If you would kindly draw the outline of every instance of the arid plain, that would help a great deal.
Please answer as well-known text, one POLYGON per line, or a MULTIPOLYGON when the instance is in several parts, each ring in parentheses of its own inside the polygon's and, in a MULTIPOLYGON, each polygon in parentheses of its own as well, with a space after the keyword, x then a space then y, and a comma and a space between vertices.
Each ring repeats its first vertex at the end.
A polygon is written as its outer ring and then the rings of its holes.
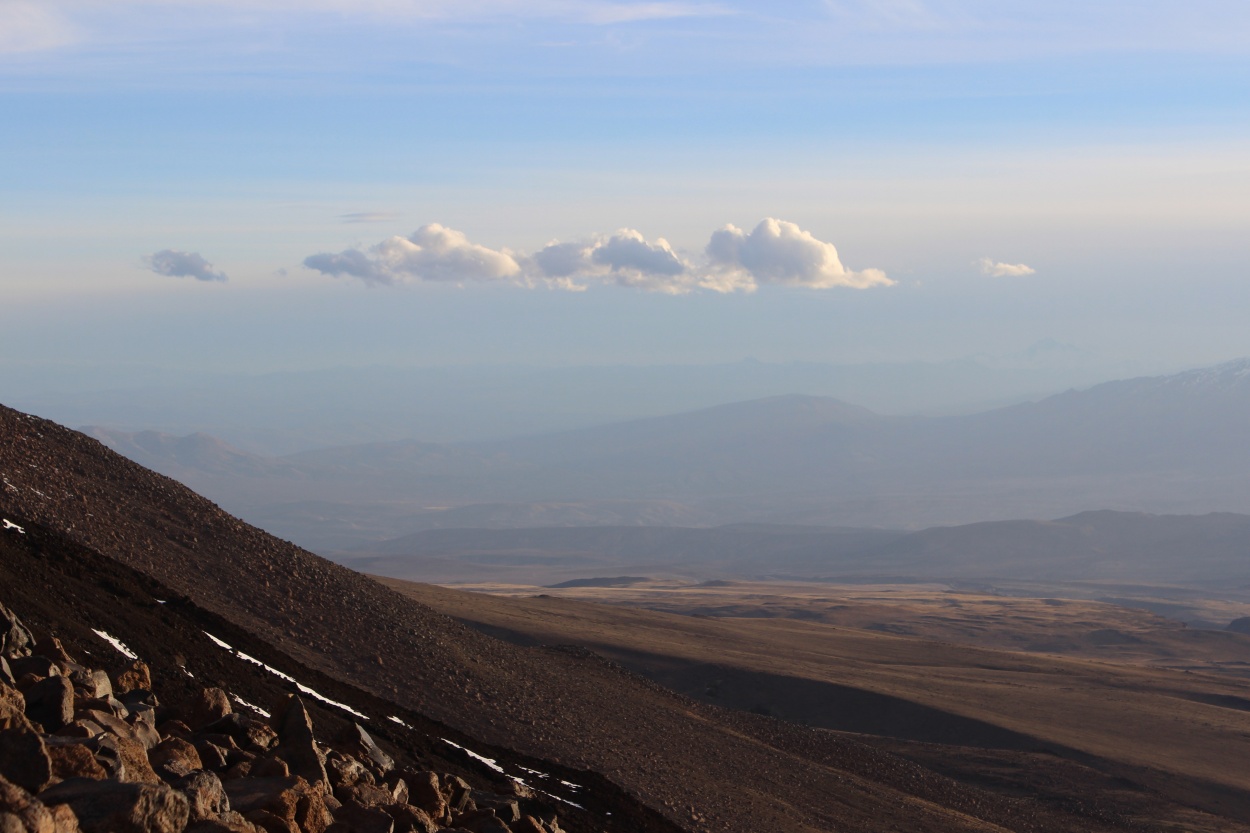
MULTIPOLYGON (((1142 609, 1089 600, 991 595, 934 584, 851 585, 721 581, 696 584, 623 578, 555 588, 508 585, 462 585, 454 589, 381 578, 388 586, 498 637, 522 644, 579 645, 694 699, 799 724, 854 733, 861 739, 974 786, 1011 795, 1044 795, 1058 802, 1087 801, 1091 786, 1108 808, 1130 808, 1140 822, 1186 830, 1245 830, 1235 819, 1250 818, 1250 777, 1242 764, 1250 757, 1250 699, 1245 696, 1250 670, 1250 635, 1196 628, 1142 609)), ((1215 601, 1213 615, 1245 614, 1235 602, 1215 601)))

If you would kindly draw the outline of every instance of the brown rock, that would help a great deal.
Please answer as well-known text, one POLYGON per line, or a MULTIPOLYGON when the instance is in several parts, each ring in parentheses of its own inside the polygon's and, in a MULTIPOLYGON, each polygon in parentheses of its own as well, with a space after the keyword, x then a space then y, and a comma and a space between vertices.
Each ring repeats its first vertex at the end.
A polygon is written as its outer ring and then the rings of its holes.
POLYGON ((70 779, 47 789, 40 796, 46 804, 68 804, 78 818, 79 824, 84 833, 181 833, 186 826, 189 815, 189 801, 182 794, 162 784, 154 785, 83 779, 70 779))
POLYGON ((447 813, 447 805, 446 800, 440 788, 440 781, 438 775, 432 771, 403 770, 402 774, 409 789, 409 803, 422 809, 434 818, 441 818, 447 813))
POLYGON ((163 737, 172 736, 178 737, 187 740, 192 740, 193 731, 184 721, 176 719, 167 720, 158 726, 158 731, 163 737))
POLYGON ((28 792, 0 776, 0 823, 13 829, 15 820, 19 833, 56 833, 54 819, 44 804, 28 792))
POLYGON ((226 750, 208 741, 197 741, 194 745, 202 763, 202 768, 217 772, 224 770, 229 765, 226 750))
POLYGON ((81 709, 74 714, 74 721, 89 721, 100 726, 109 733, 121 737, 126 737, 134 739, 134 733, 132 727, 123 720, 110 712, 97 709, 81 709))
POLYGON ((268 756, 259 758, 252 762, 249 774, 253 777, 287 777, 291 775, 288 764, 279 758, 268 756))
POLYGON ((29 629, 24 626, 16 615, 0 603, 0 654, 10 659, 15 657, 28 656, 35 642, 34 638, 29 629))
POLYGON ((86 744, 95 754, 96 761, 100 764, 112 779, 123 780, 126 774, 124 761, 118 739, 112 734, 102 734, 97 737, 90 739, 86 744))
POLYGON ((57 833, 80 833, 81 829, 79 825, 77 817, 71 808, 67 804, 49 806, 48 810, 53 819, 54 825, 57 833))
POLYGON ((60 675, 46 678, 30 686, 25 692, 25 708, 27 717, 43 726, 46 731, 55 731, 74 719, 73 689, 69 680, 60 675))
POLYGON ((195 729, 199 729, 217 721, 233 712, 226 692, 219 688, 205 688, 184 707, 187 723, 195 729))
POLYGON ((249 813, 254 810, 265 810, 285 819, 294 819, 300 798, 310 792, 311 788, 305 780, 299 777, 286 778, 242 778, 225 782, 224 787, 232 808, 250 818, 249 813))
POLYGON ((71 674, 71 682, 81 687, 87 697, 102 699, 111 698, 114 694, 112 683, 104 670, 85 670, 71 674))
POLYGON ((0 774, 11 782, 25 789, 36 793, 48 784, 53 776, 52 765, 43 738, 35 732, 22 729, 14 729, 0 732, 0 774))
POLYGON ((346 750, 372 762, 384 773, 392 770, 395 766, 393 759, 379 747, 366 730, 356 722, 342 732, 338 739, 346 750))
POLYGON ((296 809, 295 821, 303 833, 323 833, 335 819, 325 801, 325 795, 320 789, 311 788, 300 797, 296 809))
POLYGON ((189 802, 190 820, 194 822, 209 819, 231 811, 231 806, 222 781, 215 774, 200 769, 171 785, 187 797, 189 802))
POLYGON ((62 676, 61 670, 57 663, 48 657, 38 656, 30 656, 26 657, 13 658, 8 661, 12 672, 18 678, 28 675, 32 675, 42 678, 57 676, 62 676))
POLYGON ((48 746, 48 752, 52 765, 53 775, 59 780, 74 778, 86 778, 100 781, 109 775, 96 759, 93 753, 85 745, 76 743, 59 743, 48 746))
POLYGON ((392 817, 395 823, 395 833, 436 833, 441 827, 425 811, 408 804, 393 804, 379 808, 392 817))
POLYGON ((185 833, 257 833, 260 829, 245 819, 242 815, 235 812, 226 812, 215 818, 193 823, 186 829, 185 833))
POLYGON ((335 797, 344 804, 353 803, 365 807, 373 807, 396 803, 389 789, 383 787, 364 784, 358 784, 348 787, 340 787, 334 791, 335 797))
POLYGON ((251 822, 258 828, 268 833, 301 833, 293 820, 285 819, 264 810, 256 810, 245 814, 245 818, 251 822))
POLYGON ((362 807, 351 804, 345 804, 342 808, 335 812, 335 821, 345 825, 353 833, 394 833, 395 823, 391 816, 379 809, 362 807))
POLYGON ((24 729, 32 732, 31 723, 25 712, 26 705, 25 696, 18 690, 0 681, 0 730, 13 729, 24 729))
POLYGON ((125 693, 137 690, 151 691, 152 685, 150 670, 145 663, 135 660, 128 666, 126 670, 117 675, 114 689, 119 693, 125 693))
POLYGON ((232 739, 239 748, 260 753, 266 752, 277 744, 280 735, 264 722, 238 713, 232 713, 204 727, 203 731, 205 736, 224 735, 232 739))
POLYGON ((71 738, 91 738, 100 734, 104 731, 102 727, 90 720, 74 720, 74 721, 62 727, 52 734, 55 736, 71 738))
POLYGON ((363 764, 356 760, 336 751, 327 754, 326 767, 331 786, 335 788, 354 785, 358 783, 374 784, 373 776, 363 764))
POLYGON ((525 816, 517 822, 511 825, 512 833, 548 833, 548 829, 543 823, 531 816, 525 816))
POLYGON ((192 744, 175 736, 161 742, 148 751, 148 760, 154 770, 170 764, 177 764, 188 772, 205 769, 197 748, 192 744))
POLYGON ((277 731, 279 742, 278 753, 288 764, 292 773, 301 776, 311 784, 328 782, 325 766, 325 755, 318 747, 314 738, 311 719, 301 699, 296 695, 289 695, 277 706, 270 723, 277 731))
POLYGON ((121 759, 124 765, 124 773, 122 780, 133 783, 158 784, 162 781, 149 764, 147 748, 141 743, 131 738, 117 737, 117 743, 121 759))

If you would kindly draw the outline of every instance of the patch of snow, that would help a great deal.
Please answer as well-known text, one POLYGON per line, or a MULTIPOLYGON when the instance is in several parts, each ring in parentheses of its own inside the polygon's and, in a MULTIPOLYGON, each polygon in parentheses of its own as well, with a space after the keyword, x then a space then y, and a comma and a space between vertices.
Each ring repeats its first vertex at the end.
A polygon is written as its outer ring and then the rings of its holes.
POLYGON ((504 770, 495 760, 487 758, 447 739, 441 738, 442 741, 464 752, 470 757, 483 763, 493 770, 501 774, 506 774, 504 770))
POLYGON ((237 695, 232 693, 230 696, 232 700, 258 713, 265 718, 270 718, 271 714, 267 711, 245 700, 237 695))
POLYGON ((123 643, 118 639, 99 629, 93 629, 93 632, 110 644, 119 652, 131 659, 137 660, 138 656, 123 643))
POLYGON ((6 519, 3 519, 3 530, 15 530, 19 534, 25 534, 24 528, 6 519))
POLYGON ((204 631, 205 635, 209 637, 217 646, 226 650, 233 651, 232 646, 208 632, 204 631))
POLYGON ((414 728, 408 724, 397 716, 391 716, 387 719, 409 729, 414 728))
POLYGON ((345 704, 335 701, 304 685, 288 675, 241 651, 234 649, 226 642, 205 631, 205 635, 221 648, 231 652, 240 659, 256 665, 285 681, 293 683, 301 693, 308 695, 328 705, 334 706, 362 719, 369 720, 367 716, 345 704))

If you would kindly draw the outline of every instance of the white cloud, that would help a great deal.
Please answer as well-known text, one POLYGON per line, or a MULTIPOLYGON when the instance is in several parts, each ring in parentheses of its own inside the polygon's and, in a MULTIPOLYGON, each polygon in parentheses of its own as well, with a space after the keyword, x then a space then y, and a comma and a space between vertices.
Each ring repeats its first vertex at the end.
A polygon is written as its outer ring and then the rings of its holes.
POLYGON ((223 272, 214 269, 212 265, 198 253, 172 250, 162 250, 144 258, 145 263, 152 272, 171 277, 189 277, 199 281, 227 281, 227 275, 223 272))
POLYGON ((537 278, 555 288, 583 287, 588 280, 614 283, 623 286, 670 294, 683 294, 690 291, 694 285, 691 268, 662 237, 651 243, 637 230, 623 229, 610 236, 595 238, 589 241, 564 243, 554 242, 537 252, 529 259, 537 278))
POLYGON ((529 256, 493 250, 469 242, 463 234, 434 223, 423 227, 408 238, 393 237, 366 250, 356 249, 311 255, 304 260, 305 267, 330 275, 355 277, 373 286, 425 281, 452 282, 505 281, 522 287, 582 291, 597 283, 675 295, 702 290, 722 293, 753 292, 762 284, 820 289, 840 287, 865 288, 894 284, 880 269, 850 271, 841 264, 834 246, 783 220, 765 219, 749 235, 730 225, 714 233, 703 257, 693 261, 677 252, 664 237, 649 241, 641 232, 629 228, 579 241, 552 242, 529 256))
POLYGON ((1022 263, 1018 264, 1012 264, 994 261, 991 257, 981 258, 978 263, 982 274, 993 277, 1017 277, 1035 274, 1036 270, 1022 263))
POLYGON ((394 236, 375 245, 366 252, 354 248, 337 253, 323 253, 310 256, 303 261, 305 266, 328 275, 356 277, 371 285, 390 285, 414 282, 442 282, 453 283, 502 281, 520 279, 521 268, 508 252, 494 250, 470 242, 463 233, 435 223, 423 226, 408 237, 394 236))
POLYGON ((748 234, 730 224, 713 234, 706 248, 710 266, 709 281, 719 282, 727 287, 748 290, 759 284, 771 284, 818 289, 843 287, 863 289, 875 286, 888 286, 894 283, 879 269, 852 271, 844 267, 833 244, 818 239, 794 223, 769 218, 762 221, 748 234))

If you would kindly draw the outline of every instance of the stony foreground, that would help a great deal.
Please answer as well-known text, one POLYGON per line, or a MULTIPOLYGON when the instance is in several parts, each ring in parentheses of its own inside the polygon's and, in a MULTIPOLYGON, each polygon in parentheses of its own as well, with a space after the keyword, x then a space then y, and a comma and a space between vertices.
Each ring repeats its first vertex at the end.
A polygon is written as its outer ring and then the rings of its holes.
POLYGON ((148 666, 136 659, 114 675, 76 662, 52 634, 35 634, 0 604, 0 833, 427 833, 456 830, 474 833, 562 833, 556 818, 526 805, 533 792, 518 782, 507 795, 474 788, 461 777, 398 764, 356 723, 327 744, 316 738, 311 718, 298 694, 285 694, 269 714, 251 706, 235 712, 227 691, 205 687, 176 706, 158 700, 148 666))

